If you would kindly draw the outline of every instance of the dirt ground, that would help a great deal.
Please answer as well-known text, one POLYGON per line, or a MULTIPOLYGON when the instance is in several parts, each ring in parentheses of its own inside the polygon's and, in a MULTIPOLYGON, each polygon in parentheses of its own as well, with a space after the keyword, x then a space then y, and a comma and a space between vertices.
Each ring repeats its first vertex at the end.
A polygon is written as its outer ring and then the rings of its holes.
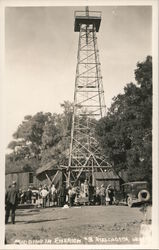
POLYGON ((53 208, 53 207, 42 209, 16 209, 16 225, 9 224, 5 226, 7 244, 139 244, 140 228, 144 221, 145 217, 140 207, 130 208, 126 206, 82 206, 80 207, 75 207, 63 209, 64 208, 53 208))

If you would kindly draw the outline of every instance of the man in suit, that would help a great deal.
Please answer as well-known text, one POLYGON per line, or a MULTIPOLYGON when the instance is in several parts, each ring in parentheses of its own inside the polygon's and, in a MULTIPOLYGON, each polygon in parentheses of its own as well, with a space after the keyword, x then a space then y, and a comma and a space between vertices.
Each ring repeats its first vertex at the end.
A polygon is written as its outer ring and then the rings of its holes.
POLYGON ((11 220, 12 224, 15 224, 15 211, 18 204, 18 190, 16 188, 16 183, 17 182, 13 181, 12 186, 9 190, 7 190, 5 198, 6 209, 5 220, 5 224, 7 224, 9 219, 10 213, 11 210, 11 220))

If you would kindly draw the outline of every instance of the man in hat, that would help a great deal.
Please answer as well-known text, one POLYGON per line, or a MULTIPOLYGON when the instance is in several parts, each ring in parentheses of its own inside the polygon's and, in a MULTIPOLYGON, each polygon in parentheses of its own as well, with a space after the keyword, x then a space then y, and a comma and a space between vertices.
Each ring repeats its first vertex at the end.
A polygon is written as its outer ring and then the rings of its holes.
POLYGON ((10 210, 11 212, 11 218, 12 224, 15 224, 15 211, 18 204, 18 190, 16 188, 16 183, 17 182, 13 181, 12 186, 6 193, 5 201, 6 205, 5 223, 6 225, 8 222, 8 221, 10 214, 10 210))

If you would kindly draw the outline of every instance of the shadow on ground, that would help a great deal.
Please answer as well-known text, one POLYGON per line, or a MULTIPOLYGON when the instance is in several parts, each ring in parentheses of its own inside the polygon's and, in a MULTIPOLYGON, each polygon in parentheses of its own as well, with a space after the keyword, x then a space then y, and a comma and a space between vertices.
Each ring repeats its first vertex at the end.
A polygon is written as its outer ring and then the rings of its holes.
MULTIPOLYGON (((30 224, 28 223, 41 223, 46 222, 57 221, 62 220, 66 220, 69 218, 60 218, 58 219, 54 219, 50 220, 52 219, 37 220, 33 220, 25 221, 19 220, 15 223, 17 224, 18 223, 30 224)), ((9 222, 8 224, 10 224, 9 222)))

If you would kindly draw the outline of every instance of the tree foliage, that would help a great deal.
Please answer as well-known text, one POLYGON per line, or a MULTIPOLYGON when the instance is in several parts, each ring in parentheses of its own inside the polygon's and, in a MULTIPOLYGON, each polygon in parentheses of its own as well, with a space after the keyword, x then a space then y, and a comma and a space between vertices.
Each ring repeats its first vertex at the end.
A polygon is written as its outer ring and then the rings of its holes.
POLYGON ((67 159, 67 155, 70 141, 70 135, 72 112, 72 104, 66 100, 61 106, 63 110, 62 114, 58 114, 54 113, 55 114, 39 112, 33 116, 28 115, 24 117, 24 121, 20 124, 17 130, 13 135, 14 140, 9 143, 8 148, 12 149, 12 152, 6 156, 6 165, 17 165, 20 163, 23 165, 30 163, 35 160, 39 166, 48 162, 53 159, 59 164, 66 163, 67 159))
POLYGON ((138 84, 129 83, 124 89, 124 94, 120 94, 113 98, 113 103, 108 111, 107 116, 103 118, 99 121, 97 125, 96 130, 100 143, 104 150, 106 155, 108 155, 110 161, 114 166, 117 172, 121 172, 123 169, 127 174, 127 180, 130 181, 143 180, 147 180, 151 185, 152 171, 152 59, 149 55, 144 62, 137 63, 137 67, 135 71, 135 78, 138 84))

